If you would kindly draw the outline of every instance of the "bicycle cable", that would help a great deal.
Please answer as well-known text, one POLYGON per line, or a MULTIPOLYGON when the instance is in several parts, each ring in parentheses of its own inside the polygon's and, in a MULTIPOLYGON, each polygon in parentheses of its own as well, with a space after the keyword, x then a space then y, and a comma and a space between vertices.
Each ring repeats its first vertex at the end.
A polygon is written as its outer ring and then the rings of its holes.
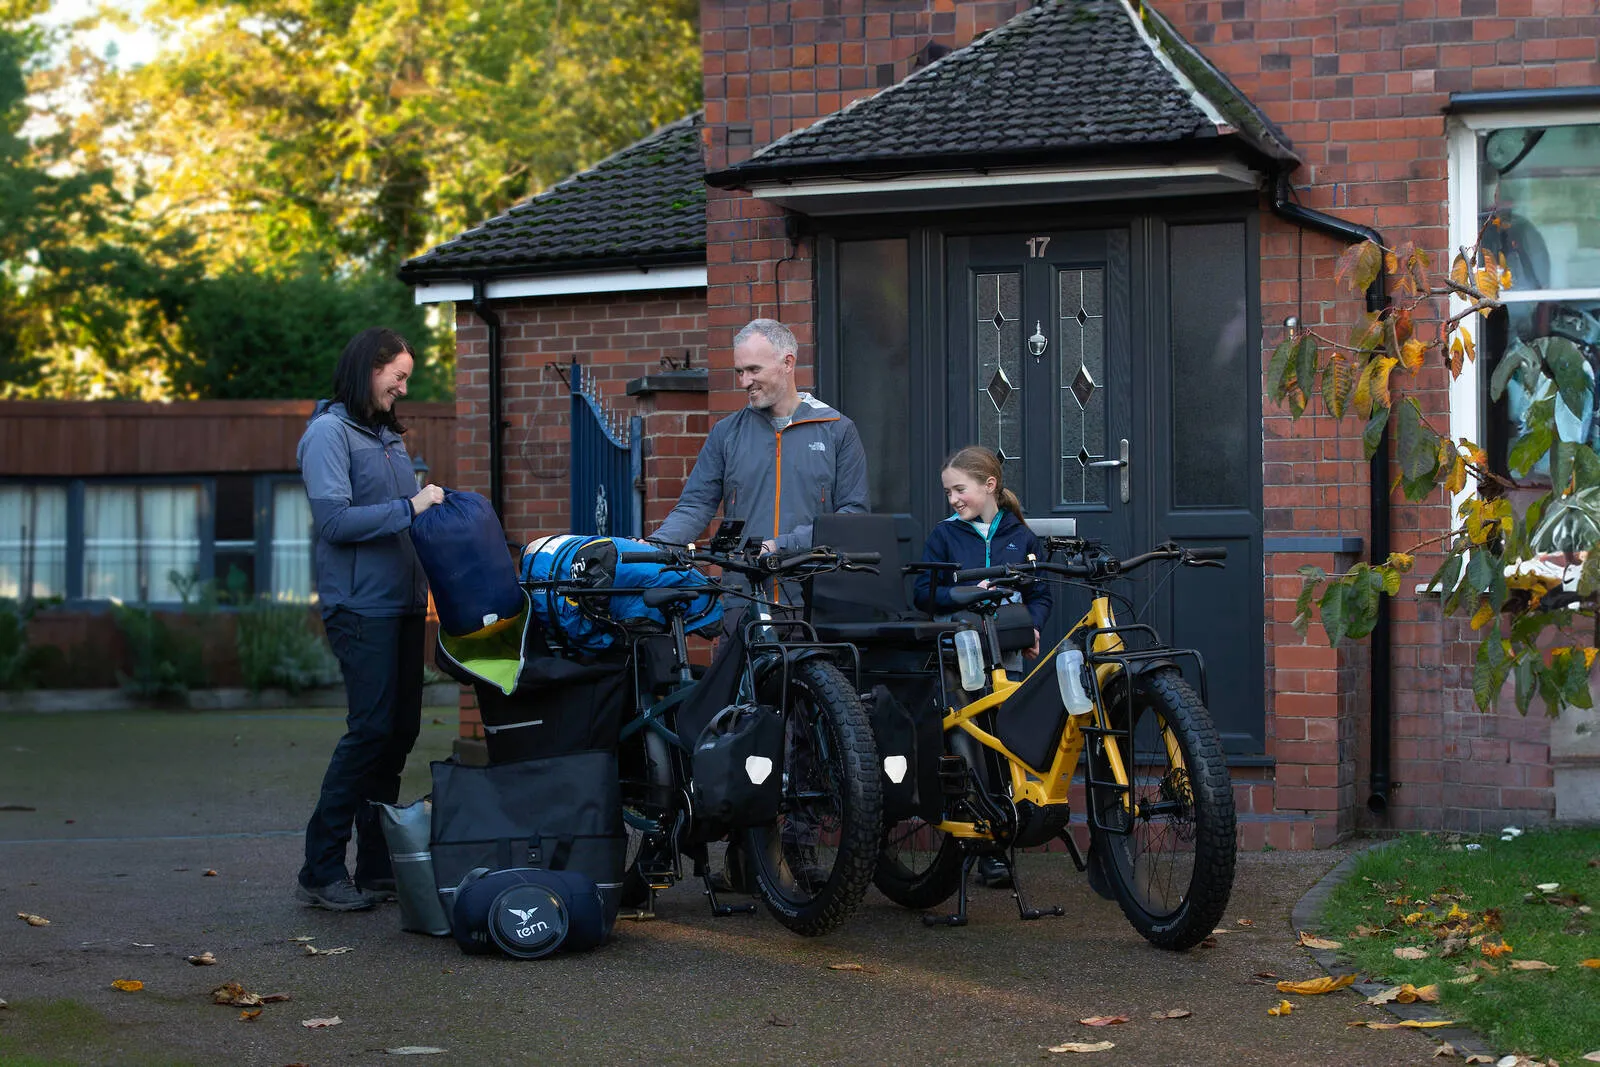
MULTIPOLYGON (((1135 621, 1141 620, 1149 609, 1155 598, 1176 571, 1182 564, 1182 560, 1178 559, 1173 561, 1166 571, 1155 584, 1151 590, 1142 607, 1134 612, 1135 621)), ((1129 609, 1133 611, 1131 603, 1129 609)))

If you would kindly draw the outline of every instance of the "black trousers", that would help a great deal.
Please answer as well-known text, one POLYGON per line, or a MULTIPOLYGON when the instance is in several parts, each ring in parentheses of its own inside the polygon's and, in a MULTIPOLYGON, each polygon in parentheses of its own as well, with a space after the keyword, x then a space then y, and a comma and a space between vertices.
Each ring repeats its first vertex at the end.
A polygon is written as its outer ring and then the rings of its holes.
POLYGON ((396 804, 405 762, 420 732, 425 624, 421 614, 392 617, 363 616, 339 609, 323 621, 329 640, 342 669, 348 701, 347 730, 335 748, 306 832, 305 863, 298 876, 302 886, 319 887, 347 878, 346 854, 354 826, 356 841, 355 880, 361 884, 394 876, 376 810, 368 801, 396 804))

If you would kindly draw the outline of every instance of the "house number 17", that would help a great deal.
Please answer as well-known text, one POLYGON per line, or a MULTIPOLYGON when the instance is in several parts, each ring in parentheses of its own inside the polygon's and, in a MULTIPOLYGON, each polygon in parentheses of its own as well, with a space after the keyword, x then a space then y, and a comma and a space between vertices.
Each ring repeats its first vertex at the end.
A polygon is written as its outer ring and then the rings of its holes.
POLYGON ((1049 236, 1039 236, 1026 239, 1026 243, 1029 249, 1029 258, 1042 258, 1047 247, 1051 239, 1049 236))

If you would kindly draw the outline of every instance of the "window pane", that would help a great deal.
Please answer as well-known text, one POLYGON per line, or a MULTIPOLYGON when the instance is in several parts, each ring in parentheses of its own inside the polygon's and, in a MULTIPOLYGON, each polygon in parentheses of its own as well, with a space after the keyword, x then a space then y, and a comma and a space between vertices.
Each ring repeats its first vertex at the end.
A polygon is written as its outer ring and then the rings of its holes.
POLYGON ((1107 456, 1103 305, 1104 269, 1060 270, 1057 277, 1058 334, 1060 341, 1057 403, 1061 422, 1060 504, 1106 503, 1107 470, 1087 467, 1091 463, 1107 456))
POLYGON ((1242 223, 1176 226, 1170 230, 1170 293, 1173 381, 1171 446, 1173 450, 1173 505, 1244 507, 1250 506, 1249 431, 1259 432, 1259 421, 1252 418, 1249 397, 1258 389, 1246 343, 1247 327, 1245 229, 1242 223))
POLYGON ((1504 254, 1517 289, 1560 289, 1600 287, 1600 124, 1499 129, 1478 133, 1479 210, 1497 220, 1485 230, 1485 247, 1504 254))
POLYGON ((0 486, 0 597, 19 599, 26 597, 37 599, 66 596, 66 538, 67 492, 63 486, 0 486))
POLYGON ((866 241, 841 241, 838 246, 841 397, 829 399, 856 422, 866 455, 873 512, 909 512, 911 508, 911 480, 908 448, 911 409, 909 361, 909 281, 906 240, 898 238, 866 241))
POLYGON ((1005 477, 1009 485, 1025 485, 1022 439, 1022 337, 1020 302, 1021 275, 1012 272, 974 275, 973 282, 975 380, 977 384, 978 443, 995 451, 1007 463, 1005 477))
MULTIPOLYGON (((1521 433, 1523 419, 1532 400, 1555 393, 1552 380, 1539 368, 1542 339, 1561 338, 1573 342, 1584 355, 1590 388, 1583 412, 1575 416, 1559 399, 1555 405, 1555 426, 1559 439, 1600 448, 1600 428, 1595 417, 1594 385, 1600 354, 1600 295, 1590 300, 1516 302, 1509 291, 1505 311, 1486 319, 1483 333, 1488 366, 1493 368, 1509 357, 1526 369, 1509 377, 1503 399, 1492 416, 1488 439, 1497 471, 1506 472, 1509 448, 1521 433)), ((1532 471, 1548 479, 1548 455, 1532 471)))
POLYGON ((141 487, 140 492, 140 525, 144 562, 143 583, 148 599, 155 602, 181 601, 186 590, 192 591, 199 578, 200 548, 198 529, 200 490, 196 487, 141 487))
POLYGON ((314 600, 311 571, 311 548, 312 522, 309 504, 304 487, 298 483, 281 483, 275 486, 273 494, 272 557, 272 594, 276 599, 314 600))
POLYGON ((132 602, 140 600, 138 536, 138 497, 136 487, 108 486, 89 486, 84 492, 84 596, 93 599, 117 599, 132 602))

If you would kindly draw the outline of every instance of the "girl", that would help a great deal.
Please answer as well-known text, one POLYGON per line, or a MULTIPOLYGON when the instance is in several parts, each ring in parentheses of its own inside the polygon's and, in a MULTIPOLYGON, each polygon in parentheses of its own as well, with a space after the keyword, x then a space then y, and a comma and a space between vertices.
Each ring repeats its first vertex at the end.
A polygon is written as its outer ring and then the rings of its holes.
MULTIPOLYGON (((1044 550, 1025 522, 1018 497, 1003 486, 1001 461, 993 451, 981 446, 969 446, 954 453, 944 464, 941 480, 954 514, 937 525, 927 539, 922 561, 953 563, 964 569, 1025 562, 1030 555, 1044 559, 1044 550)), ((946 615, 955 610, 949 599, 952 571, 930 572, 919 572, 915 594, 917 606, 935 615, 946 615)), ((1049 584, 1035 581, 1021 596, 1034 624, 1034 642, 1024 655, 1030 658, 1039 654, 1039 635, 1052 606, 1049 584)))

